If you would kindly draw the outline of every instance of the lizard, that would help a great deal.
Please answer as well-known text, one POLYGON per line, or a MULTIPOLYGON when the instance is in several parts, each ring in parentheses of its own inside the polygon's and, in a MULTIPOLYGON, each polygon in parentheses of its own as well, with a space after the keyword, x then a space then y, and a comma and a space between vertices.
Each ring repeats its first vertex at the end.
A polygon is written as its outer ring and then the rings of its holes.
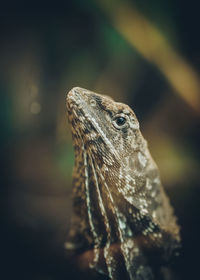
POLYGON ((69 123, 70 123, 75 154, 75 163, 73 171, 73 212, 70 229, 65 246, 67 250, 79 254, 88 249, 91 253, 87 263, 90 268, 106 275, 111 279, 151 280, 156 278, 156 267, 160 267, 170 259, 180 247, 180 229, 173 209, 162 185, 158 168, 150 154, 147 142, 142 136, 136 115, 128 105, 116 102, 108 96, 95 93, 86 89, 75 87, 68 92, 66 102, 69 123))

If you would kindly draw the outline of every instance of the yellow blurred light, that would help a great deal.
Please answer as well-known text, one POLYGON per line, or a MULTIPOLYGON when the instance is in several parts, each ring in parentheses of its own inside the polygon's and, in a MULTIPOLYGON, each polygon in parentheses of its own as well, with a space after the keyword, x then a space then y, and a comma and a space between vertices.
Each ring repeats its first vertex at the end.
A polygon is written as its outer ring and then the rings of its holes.
POLYGON ((30 112, 33 114, 39 114, 41 111, 41 107, 40 103, 36 102, 32 102, 31 106, 30 107, 30 112))
POLYGON ((198 75, 186 61, 186 60, 177 53, 164 36, 157 28, 132 6, 124 3, 116 3, 111 6, 105 1, 98 1, 99 3, 108 14, 114 26, 129 42, 135 48, 149 61, 157 66, 167 79, 178 95, 182 98, 196 111, 200 114, 200 84, 198 75))

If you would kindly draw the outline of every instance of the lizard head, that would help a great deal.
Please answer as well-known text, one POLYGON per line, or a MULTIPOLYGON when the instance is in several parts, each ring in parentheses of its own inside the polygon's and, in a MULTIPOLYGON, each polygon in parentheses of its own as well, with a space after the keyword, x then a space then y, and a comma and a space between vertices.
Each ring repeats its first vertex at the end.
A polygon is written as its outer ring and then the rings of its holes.
POLYGON ((79 87, 75 87, 67 94, 67 105, 69 120, 71 123, 74 141, 80 148, 80 141, 84 142, 85 147, 93 153, 93 156, 98 155, 98 160, 102 155, 102 160, 109 160, 109 158, 115 158, 115 161, 121 161, 125 156, 130 154, 135 148, 136 150, 142 139, 138 140, 139 130, 139 123, 134 113, 128 105, 116 102, 108 96, 101 95, 79 87))

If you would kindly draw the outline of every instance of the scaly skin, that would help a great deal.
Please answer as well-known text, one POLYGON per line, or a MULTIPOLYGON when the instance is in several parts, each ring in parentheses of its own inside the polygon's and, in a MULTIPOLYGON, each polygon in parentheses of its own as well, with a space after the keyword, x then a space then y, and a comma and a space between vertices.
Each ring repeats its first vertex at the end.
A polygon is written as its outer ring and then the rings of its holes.
POLYGON ((162 186, 158 169, 149 152, 147 144, 140 131, 138 121, 133 111, 127 105, 115 102, 111 98, 77 87, 71 90, 67 96, 67 106, 69 121, 71 125, 73 141, 75 152, 75 165, 73 173, 73 197, 74 211, 68 239, 65 247, 77 254, 89 249, 92 253, 89 262, 90 267, 108 275, 110 279, 142 279, 146 280, 155 278, 155 269, 167 261, 179 246, 180 242, 179 229, 171 206, 162 186))

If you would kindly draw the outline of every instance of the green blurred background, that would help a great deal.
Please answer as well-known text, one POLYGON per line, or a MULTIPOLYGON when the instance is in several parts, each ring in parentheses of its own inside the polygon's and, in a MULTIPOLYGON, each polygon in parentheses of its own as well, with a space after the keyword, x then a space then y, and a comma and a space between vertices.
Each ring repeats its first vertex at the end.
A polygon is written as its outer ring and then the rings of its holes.
POLYGON ((49 3, 30 8, 18 4, 8 7, 2 6, 0 10, 0 29, 1 33, 0 56, 0 75, 1 151, 2 166, 1 171, 1 253, 2 261, 1 279, 12 279, 49 280, 70 279, 73 272, 65 256, 63 246, 69 226, 71 211, 71 174, 74 161, 70 130, 67 121, 65 102, 66 93, 74 86, 79 86, 111 96, 115 99, 129 104, 137 114, 143 134, 148 141, 151 153, 160 168, 163 184, 170 197, 182 229, 183 248, 180 256, 174 264, 176 279, 197 279, 199 274, 200 229, 199 208, 200 184, 199 158, 200 128, 199 76, 200 66, 199 13, 197 1, 186 2, 178 0, 158 1, 106 1, 74 0, 61 7, 49 3))

